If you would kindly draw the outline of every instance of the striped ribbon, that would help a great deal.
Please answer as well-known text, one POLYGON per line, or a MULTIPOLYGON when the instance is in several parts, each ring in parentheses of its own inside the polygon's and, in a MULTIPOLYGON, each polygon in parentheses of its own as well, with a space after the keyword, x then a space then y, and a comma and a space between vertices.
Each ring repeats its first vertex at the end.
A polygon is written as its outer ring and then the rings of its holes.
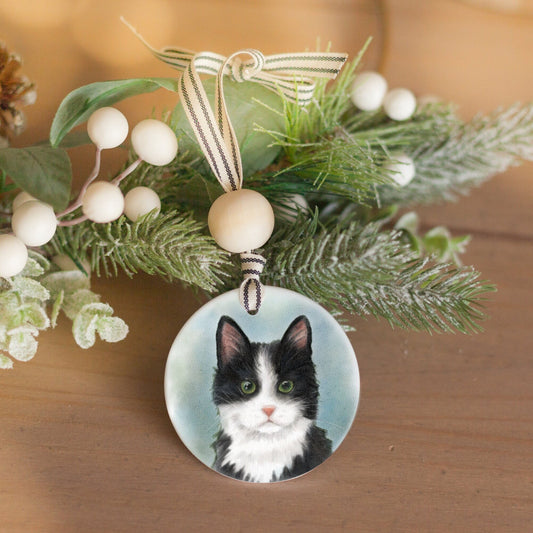
POLYGON ((241 284, 239 294, 240 303, 248 313, 254 314, 260 309, 264 294, 264 288, 260 281, 260 276, 266 263, 265 258, 258 254, 254 253, 240 253, 241 268, 244 280, 241 284))
MULTIPOLYGON (((229 118, 224 96, 223 81, 226 75, 238 82, 248 81, 256 82, 273 91, 280 92, 288 99, 301 105, 306 105, 312 100, 315 87, 314 77, 332 79, 336 77, 347 58, 347 54, 324 52, 310 52, 264 56, 260 51, 252 49, 241 50, 227 57, 211 52, 196 53, 189 50, 173 47, 166 47, 156 51, 126 20, 122 20, 150 51, 155 57, 183 73, 180 79, 178 91, 186 115, 203 152, 212 170, 225 192, 236 191, 242 187, 243 179, 241 156, 237 139, 229 118), (216 75, 214 113, 211 108, 199 74, 216 75), (249 56, 243 61, 240 56, 249 56)), ((241 304, 252 314, 260 308, 263 290, 258 278, 266 261, 259 254, 241 254, 244 278, 240 291, 241 304)))

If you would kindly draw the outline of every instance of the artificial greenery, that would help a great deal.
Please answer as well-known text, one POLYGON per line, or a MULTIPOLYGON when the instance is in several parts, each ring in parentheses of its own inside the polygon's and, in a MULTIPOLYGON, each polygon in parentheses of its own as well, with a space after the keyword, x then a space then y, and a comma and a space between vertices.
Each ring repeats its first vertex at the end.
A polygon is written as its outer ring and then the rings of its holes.
MULTIPOLYGON (((261 253, 268 259, 262 282, 294 289, 325 305, 337 315, 342 311, 384 318, 393 326, 430 331, 478 332, 484 316, 483 302, 494 287, 472 268, 461 266, 459 257, 468 242, 468 236, 453 237, 445 227, 432 228, 420 236, 418 218, 415 212, 402 213, 402 207, 457 198, 493 175, 525 159, 533 159, 533 105, 517 105, 464 123, 450 103, 420 103, 413 117, 400 123, 390 119, 381 111, 361 112, 350 101, 350 93, 361 54, 343 70, 333 85, 319 80, 312 103, 304 108, 252 82, 224 84, 229 113, 241 147, 246 187, 260 191, 273 203, 277 214, 275 232, 261 253), (387 166, 400 152, 409 155, 415 162, 416 176, 406 187, 397 186, 387 166), (309 207, 299 207, 295 199, 303 197, 309 207)), ((95 330, 106 340, 117 340, 117 331, 126 332, 108 308, 89 295, 85 274, 84 261, 89 261, 95 274, 116 275, 120 270, 130 275, 142 271, 178 281, 212 294, 237 286, 241 278, 237 260, 216 246, 205 227, 208 208, 222 190, 204 160, 179 104, 163 116, 176 132, 180 147, 176 160, 164 167, 152 167, 144 162, 120 184, 124 191, 142 184, 157 191, 162 201, 161 214, 151 213, 132 223, 124 217, 105 226, 89 222, 59 229, 44 251, 47 256, 65 255, 72 259, 82 273, 20 275, 42 286, 42 292, 20 291, 20 277, 8 281, 0 297, 23 306, 28 298, 30 312, 8 331, 29 325, 21 342, 31 344, 37 331, 49 325, 41 310, 53 300, 52 322, 61 306, 79 329, 75 336, 82 347, 93 343, 95 330), (68 295, 77 294, 77 305, 68 295)), ((43 200, 51 190, 61 189, 60 198, 71 195, 69 171, 49 172, 54 162, 70 146, 85 142, 87 137, 70 129, 86 120, 95 109, 161 87, 175 92, 175 79, 151 78, 95 83, 73 91, 60 106, 53 123, 49 143, 40 147, 44 156, 41 167, 51 184, 33 188, 31 175, 14 168, 13 152, 0 149, 0 170, 43 200)), ((204 83, 209 96, 213 98, 213 81, 204 83)), ((7 335, 3 333, 1 348, 9 350, 7 335)), ((4 180, 1 185, 8 196, 11 186, 4 180)), ((4 312, 1 324, 11 319, 4 312)), ((125 167, 136 158, 132 153, 125 167)))
POLYGON ((78 270, 61 270, 41 254, 31 251, 29 259, 23 272, 9 280, 3 279, 0 291, 0 368, 5 369, 12 368, 14 359, 20 361, 29 361, 35 354, 38 346, 36 338, 40 332, 56 325, 58 315, 61 310, 73 323, 72 330, 75 341, 83 348, 88 348, 94 345, 96 332, 104 341, 115 342, 122 340, 127 334, 128 328, 122 319, 113 316, 113 309, 107 304, 100 302, 100 297, 90 290, 89 276, 78 270))

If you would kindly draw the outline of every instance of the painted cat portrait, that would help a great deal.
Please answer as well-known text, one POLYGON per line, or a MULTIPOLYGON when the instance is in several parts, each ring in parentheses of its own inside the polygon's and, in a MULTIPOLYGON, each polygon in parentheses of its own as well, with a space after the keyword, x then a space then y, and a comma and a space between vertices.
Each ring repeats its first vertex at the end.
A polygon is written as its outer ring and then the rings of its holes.
POLYGON ((324 461, 332 452, 332 443, 325 431, 316 425, 319 391, 315 368, 312 358, 312 330, 308 319, 303 315, 296 318, 288 327, 281 339, 266 343, 251 342, 236 322, 225 315, 219 321, 216 334, 217 365, 212 390, 213 399, 218 411, 221 428, 213 444, 215 455, 214 469, 223 474, 241 480, 252 482, 272 482, 285 480, 304 474, 324 461))

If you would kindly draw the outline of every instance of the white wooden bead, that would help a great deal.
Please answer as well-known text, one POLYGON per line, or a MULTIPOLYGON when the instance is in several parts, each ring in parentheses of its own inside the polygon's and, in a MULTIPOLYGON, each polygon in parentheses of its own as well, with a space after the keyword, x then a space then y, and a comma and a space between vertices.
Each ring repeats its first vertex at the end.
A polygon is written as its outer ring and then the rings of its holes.
POLYGON ((386 167, 390 174, 390 175, 398 185, 405 186, 411 182, 415 175, 416 169, 414 162, 410 157, 404 154, 394 155, 394 161, 391 161, 386 167))
POLYGON ((82 199, 82 210, 84 214, 89 220, 99 223, 106 223, 117 219, 122 215, 124 208, 124 197, 119 187, 109 182, 103 181, 96 181, 88 187, 82 199))
POLYGON ((57 220, 53 208, 49 205, 37 200, 32 200, 26 202, 19 206, 13 214, 11 223, 14 234, 27 246, 40 246, 45 244, 51 240, 55 233, 57 226, 57 220))
POLYGON ((4 234, 5 235, 0 235, 0 277, 6 278, 19 274, 25 267, 28 257, 28 252, 24 243, 18 238, 16 236, 4 234))
POLYGON ((388 92, 385 97, 383 103, 383 107, 386 114, 392 119, 398 121, 406 120, 412 116, 416 108, 416 99, 414 95, 410 90, 403 88, 397 88, 388 92))
POLYGON ((364 111, 372 111, 377 109, 382 105, 387 89, 387 83, 384 77, 379 73, 371 71, 366 71, 358 74, 353 83, 350 96, 352 101, 355 106, 364 111))
POLYGON ((266 198, 256 191, 245 189, 226 193, 217 198, 211 207, 208 216, 208 225, 211 234, 220 247, 233 253, 240 253, 253 250, 262 246, 270 237, 274 228, 274 215, 272 207, 266 198))
POLYGON ((12 204, 12 208, 13 212, 24 203, 28 201, 36 200, 37 199, 25 191, 22 191, 15 197, 12 204))
POLYGON ((175 157, 177 153, 178 145, 176 136, 173 130, 162 121, 151 119, 147 119, 138 123, 133 129, 131 135, 131 142, 134 149, 138 156, 148 163, 157 166, 165 165, 171 162, 175 157))
POLYGON ((100 149, 108 149, 118 147, 126 138, 128 133, 129 127, 126 117, 117 109, 112 107, 102 107, 94 112, 90 117, 87 124, 87 132, 92 142, 100 149))
POLYGON ((150 212, 155 209, 160 210, 161 204, 160 198, 155 191, 147 187, 140 186, 132 189, 125 195, 125 202, 124 213, 131 221, 135 222, 140 217, 150 212))

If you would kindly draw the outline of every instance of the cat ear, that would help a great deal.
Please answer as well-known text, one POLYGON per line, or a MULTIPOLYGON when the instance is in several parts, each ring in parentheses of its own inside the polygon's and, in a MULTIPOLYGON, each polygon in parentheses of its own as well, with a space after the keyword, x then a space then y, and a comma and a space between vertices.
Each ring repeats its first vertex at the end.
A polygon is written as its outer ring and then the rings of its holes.
POLYGON ((287 345, 292 347, 299 351, 311 351, 311 344, 312 336, 310 323, 306 317, 302 315, 295 319, 288 328, 281 341, 281 344, 287 346, 287 345))
POLYGON ((230 362, 236 356, 250 350, 250 344, 247 337, 234 320, 227 316, 223 316, 219 321, 216 334, 217 357, 219 368, 221 368, 230 362))

